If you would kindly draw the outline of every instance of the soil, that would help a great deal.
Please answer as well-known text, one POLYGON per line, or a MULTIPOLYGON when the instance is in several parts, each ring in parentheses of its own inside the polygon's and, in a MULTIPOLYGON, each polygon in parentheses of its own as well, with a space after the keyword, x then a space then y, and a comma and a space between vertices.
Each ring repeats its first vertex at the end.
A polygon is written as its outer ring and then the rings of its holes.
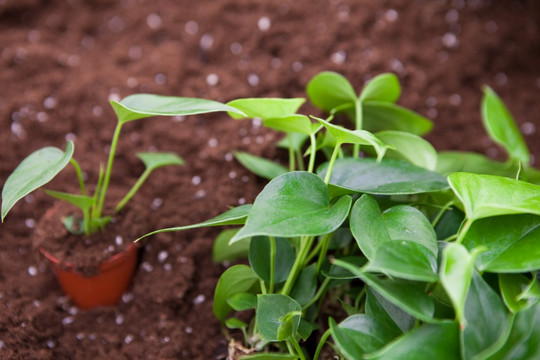
MULTIPOLYGON (((536 1, 440 0, 434 1, 310 0, 228 0, 205 2, 162 0, 93 0, 0 0, 0 184, 26 155, 43 146, 65 147, 66 139, 75 139, 75 156, 91 183, 96 182, 100 163, 105 161, 116 119, 107 101, 142 92, 207 98, 222 101, 243 97, 303 97, 305 85, 318 71, 331 70, 344 74, 358 88, 377 73, 392 71, 399 75, 404 92, 399 103, 433 119, 436 128, 428 137, 439 150, 456 149, 482 152, 493 158, 504 159, 504 152, 490 141, 481 126, 479 108, 482 84, 491 85, 513 113, 535 158, 540 158, 540 142, 534 140, 540 121, 540 3, 536 1)), ((63 295, 46 261, 32 249, 32 234, 38 220, 54 202, 38 191, 13 208, 1 227, 0 264, 0 359, 225 359, 228 344, 212 311, 213 288, 226 265, 211 262, 211 247, 218 228, 164 234, 147 240, 133 284, 117 306, 80 311, 63 295)), ((186 166, 157 169, 129 205, 149 230, 204 221, 236 205, 251 202, 264 184, 233 160, 231 151, 242 150, 279 160, 285 156, 272 145, 280 137, 250 121, 233 121, 224 114, 184 118, 146 119, 125 125, 111 182, 127 191, 144 169, 135 153, 155 150, 176 152, 186 160, 186 166)), ((75 173, 68 169, 47 187, 55 190, 76 191, 75 173)), ((318 114, 308 104, 302 111, 318 114)))

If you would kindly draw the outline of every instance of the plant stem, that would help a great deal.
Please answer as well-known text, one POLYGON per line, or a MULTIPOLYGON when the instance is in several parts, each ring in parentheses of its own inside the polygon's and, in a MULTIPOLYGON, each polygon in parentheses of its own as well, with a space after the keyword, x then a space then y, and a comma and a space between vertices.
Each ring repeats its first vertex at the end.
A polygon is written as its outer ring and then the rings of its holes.
POLYGON ((87 208, 86 210, 83 210, 83 216, 84 230, 84 234, 87 236, 91 234, 91 225, 90 227, 91 219, 90 212, 87 208))
POLYGON ((309 159, 308 172, 313 173, 315 160, 316 150, 316 142, 315 135, 316 134, 312 133, 308 136, 310 136, 311 148, 310 158, 309 159))
POLYGON ((296 166, 295 165, 295 156, 293 146, 293 142, 292 137, 290 133, 287 134, 287 135, 289 142, 289 171, 294 171, 296 166))
POLYGON ((321 241, 322 245, 319 255, 316 268, 316 274, 319 274, 321 268, 324 261, 326 257, 326 254, 328 250, 330 241, 330 238, 332 234, 326 234, 321 241))
POLYGON ((454 202, 452 201, 450 201, 444 205, 439 212, 432 222, 432 226, 435 228, 440 220, 444 214, 451 206, 454 202))
POLYGON ((334 148, 327 170, 326 177, 325 175, 324 183, 328 185, 331 175, 334 165, 342 143, 338 142, 337 142, 335 147, 334 148))
POLYGON ((70 161, 70 162, 73 166, 75 170, 79 181, 79 185, 81 190, 82 195, 85 195, 86 197, 86 191, 81 169, 79 165, 75 159, 71 158, 70 161))
POLYGON ((323 347, 331 333, 330 334, 330 329, 327 329, 323 334, 320 340, 314 355, 313 360, 318 360, 319 357, 323 347))
POLYGON ((275 238, 271 236, 269 236, 270 244, 270 279, 268 291, 269 294, 272 294, 274 290, 275 274, 276 251, 276 245, 275 238))
POLYGON ((106 194, 110 179, 115 153, 122 126, 122 122, 118 122, 115 129, 112 140, 110 148, 108 160, 102 186, 100 190, 96 213, 96 217, 101 217, 102 212, 104 204, 106 194))
POLYGON ((467 218, 465 222, 460 229, 458 233, 458 236, 456 242, 457 244, 461 244, 465 236, 473 222, 469 219, 467 218))
MULTIPOLYGON (((357 130, 361 130, 363 126, 363 125, 362 104, 360 100, 358 98, 355 102, 355 129, 357 130)), ((359 156, 360 146, 360 144, 354 144, 353 151, 353 157, 355 158, 359 156)))
POLYGON ((326 291, 331 279, 327 277, 325 279, 314 296, 308 303, 303 306, 303 310, 307 310, 307 309, 318 301, 318 300, 326 291))
POLYGON ((306 360, 304 353, 299 344, 294 337, 290 337, 290 342, 293 346, 298 356, 302 360, 306 360))
POLYGON ((152 171, 151 169, 147 168, 146 168, 142 175, 141 175, 137 181, 130 190, 124 197, 117 205, 115 209, 115 213, 118 213, 134 195, 139 189, 148 177, 152 171))
POLYGON ((311 247, 313 243, 314 237, 307 237, 303 236, 301 239, 300 248, 296 257, 295 261, 286 281, 280 293, 287 296, 291 291, 293 287, 295 281, 304 264, 305 260, 309 253, 311 247))

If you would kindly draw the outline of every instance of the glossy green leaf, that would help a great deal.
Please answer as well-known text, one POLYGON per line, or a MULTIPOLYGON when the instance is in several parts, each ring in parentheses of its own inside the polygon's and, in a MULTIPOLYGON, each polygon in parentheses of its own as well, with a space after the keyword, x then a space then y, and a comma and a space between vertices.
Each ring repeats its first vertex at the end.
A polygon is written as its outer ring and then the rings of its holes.
POLYGON ((393 333, 397 336, 412 329, 415 325, 416 319, 412 316, 404 311, 399 307, 384 298, 383 296, 367 287, 366 291, 365 314, 377 319, 380 322, 393 333))
POLYGON ((201 223, 177 227, 174 227, 157 230, 146 234, 142 236, 135 241, 138 241, 149 236, 164 232, 180 231, 198 228, 214 226, 231 225, 240 225, 244 224, 252 206, 251 204, 246 204, 231 209, 209 220, 205 221, 201 223))
POLYGON ((241 111, 233 107, 215 101, 203 99, 195 98, 165 96, 149 94, 135 94, 126 97, 119 102, 111 99, 111 104, 118 118, 119 123, 123 123, 134 120, 155 116, 180 116, 201 114, 224 111, 225 112, 231 112, 240 115, 244 115, 241 111))
POLYGON ((436 172, 444 175, 448 175, 455 172, 463 172, 492 175, 496 175, 515 178, 518 170, 517 165, 509 162, 505 163, 492 160, 481 154, 471 152, 449 151, 439 152, 437 156, 437 161, 436 172))
POLYGON ((440 281, 451 301, 453 305, 457 318, 462 325, 465 321, 465 303, 469 289, 474 269, 474 258, 463 245, 455 243, 450 243, 442 250, 442 257, 440 269, 440 281))
POLYGON ((461 333, 461 340, 463 356, 464 359, 484 359, 498 350, 504 343, 511 325, 510 319, 507 313, 504 305, 500 297, 482 278, 476 271, 473 276, 470 288, 465 305, 465 326, 461 333))
POLYGON ((392 73, 383 73, 370 80, 364 87, 359 97, 360 101, 380 101, 393 103, 397 101, 401 93, 401 88, 397 76, 392 73))
MULTIPOLYGON (((254 272, 265 282, 269 282, 271 277, 271 259, 270 250, 271 244, 270 239, 266 236, 256 236, 251 239, 251 243, 249 251, 249 262, 254 272)), ((295 251, 288 241, 283 238, 275 238, 274 280, 275 283, 278 284, 286 280, 292 267, 296 257, 295 251)))
MULTIPOLYGON (((322 274, 327 277, 332 279, 339 280, 348 280, 357 278, 358 276, 341 266, 335 265, 337 264, 333 264, 327 269, 322 268, 322 274)), ((341 261, 349 264, 357 268, 361 268, 367 263, 367 259, 365 257, 357 256, 346 256, 338 259, 341 261)))
POLYGON ((315 294, 317 289, 317 283, 316 264, 312 264, 302 269, 299 275, 291 292, 290 296, 303 306, 307 304, 311 301, 315 294))
POLYGON ((467 248, 471 249, 483 246, 486 250, 478 255, 475 266, 481 271, 500 272, 519 272, 534 271, 540 269, 540 245, 538 240, 540 236, 540 216, 527 214, 521 215, 510 215, 493 217, 479 220, 473 223, 465 237, 463 243, 467 248))
POLYGON ((138 153, 137 155, 142 161, 147 169, 152 170, 163 166, 174 165, 183 165, 184 161, 175 153, 138 153))
POLYGON ((232 242, 248 237, 260 235, 279 237, 314 236, 323 235, 334 231, 341 225, 348 215, 352 199, 348 196, 341 197, 335 204, 330 205, 327 186, 320 177, 310 173, 297 171, 284 174, 272 180, 261 192, 255 200, 244 227, 240 231, 231 241, 232 242))
POLYGON ((270 160, 252 155, 248 153, 244 152, 235 152, 234 155, 237 160, 245 167, 253 173, 259 176, 270 180, 289 171, 287 168, 270 160))
POLYGON ((458 231, 463 221, 465 216, 463 212, 456 208, 449 208, 443 215, 440 219, 435 227, 435 230, 437 235, 437 239, 442 240, 446 239, 458 233, 458 231))
POLYGON ((247 327, 248 326, 246 323, 239 319, 235 318, 230 318, 225 321, 225 323, 226 327, 230 329, 242 329, 247 327))
POLYGON ((226 299, 227 304, 231 306, 231 308, 237 311, 243 311, 253 309, 255 309, 257 305, 257 298, 255 294, 249 293, 236 293, 226 299))
POLYGON ((305 100, 304 98, 293 98, 289 99, 279 98, 244 98, 242 99, 238 99, 228 102, 227 105, 236 109, 236 112, 228 113, 233 119, 254 118, 266 119, 282 117, 296 113, 305 100))
POLYGON ((493 141, 503 146, 506 150, 511 158, 520 161, 525 164, 530 163, 530 154, 526 144, 512 116, 502 101, 490 87, 486 86, 483 88, 484 94, 482 101, 482 118, 484 126, 489 135, 493 141))
POLYGON ((226 261, 234 261, 240 259, 244 259, 248 257, 249 248, 251 239, 247 238, 233 244, 229 244, 230 239, 240 230, 238 229, 225 229, 217 236, 212 249, 212 261, 218 263, 226 261))
POLYGON ((57 199, 69 202, 70 203, 85 211, 89 210, 94 204, 94 198, 87 196, 68 193, 49 190, 44 190, 46 194, 57 199))
POLYGON ((259 280, 248 265, 234 265, 226 270, 221 276, 216 286, 214 296, 213 310, 214 314, 219 320, 224 321, 233 309, 228 303, 227 300, 234 295, 240 293, 247 293, 258 286, 259 280))
POLYGON ((367 355, 364 359, 391 360, 422 360, 426 359, 449 360, 460 359, 459 346, 459 332, 457 323, 453 322, 443 322, 435 324, 426 324, 411 331, 405 334, 389 344, 384 348, 374 353, 367 355))
POLYGON ((513 314, 523 310, 540 301, 540 285, 536 279, 537 278, 530 279, 521 274, 499 274, 499 286, 502 298, 507 307, 513 314))
POLYGON ((298 330, 298 334, 302 340, 307 340, 313 332, 319 328, 317 324, 313 322, 309 322, 302 318, 299 325, 298 330))
POLYGON ((385 130, 395 130, 407 132, 421 136, 429 132, 433 128, 433 123, 428 119, 422 116, 417 113, 394 104, 388 102, 374 101, 365 101, 362 106, 364 129, 374 132, 385 130))
MULTIPOLYGON (((337 160, 334 166, 330 180, 330 184, 341 189, 357 192, 382 195, 403 195, 439 191, 447 189, 448 185, 445 178, 438 174, 415 166, 403 160, 391 159, 383 159, 379 164, 375 159, 369 158, 346 158, 337 160)), ((321 178, 325 176, 328 165, 328 162, 318 168, 317 172, 321 178)))
POLYGON ((258 353, 256 354, 248 355, 244 356, 240 356, 240 360, 298 360, 298 356, 290 354, 278 353, 258 353))
POLYGON ((377 154, 377 157, 380 161, 388 148, 388 146, 378 139, 376 136, 369 132, 364 130, 350 130, 330 123, 322 119, 313 117, 318 121, 332 134, 338 143, 343 144, 353 144, 368 145, 373 147, 377 154))
POLYGON ((306 91, 311 102, 317 107, 329 112, 335 108, 339 107, 345 104, 351 103, 352 107, 357 98, 357 97, 354 89, 346 78, 339 74, 334 72, 325 71, 318 74, 310 80, 307 86, 306 91))
POLYGON ((280 324, 277 331, 277 337, 278 341, 283 341, 291 339, 296 337, 297 331, 300 325, 296 320, 303 315, 301 311, 296 310, 288 313, 280 318, 280 324))
POLYGON ((313 131, 313 125, 308 116, 295 114, 286 116, 266 119, 262 122, 264 126, 276 130, 288 133, 291 132, 304 134, 309 136, 313 131))
POLYGON ((66 149, 64 153, 60 149, 53 147, 46 147, 34 152, 24 159, 7 179, 3 187, 2 194, 2 201, 1 214, 2 222, 9 211, 14 205, 17 202, 33 191, 46 184, 52 180, 58 173, 66 167, 73 155, 74 146, 72 141, 68 141, 66 145, 66 149))
POLYGON ((376 133, 375 136, 384 143, 394 148, 392 148, 387 151, 385 157, 390 158, 404 159, 417 166, 428 170, 435 171, 437 160, 437 153, 433 146, 429 142, 418 136, 407 132, 389 130, 376 133))
MULTIPOLYGON (((263 338, 268 341, 280 341, 285 340, 279 336, 278 331, 282 322, 282 318, 292 312, 301 312, 301 305, 293 299, 287 296, 278 294, 269 294, 263 295, 259 294, 256 314, 256 320, 259 331, 263 338)), ((299 314, 288 318, 292 323, 291 333, 295 334, 300 322, 301 317, 299 314)))
POLYGON ((540 186, 532 184, 522 181, 498 176, 473 174, 469 173, 453 173, 448 176, 448 180, 450 185, 463 204, 467 218, 471 220, 500 215, 527 213, 540 215, 540 186))

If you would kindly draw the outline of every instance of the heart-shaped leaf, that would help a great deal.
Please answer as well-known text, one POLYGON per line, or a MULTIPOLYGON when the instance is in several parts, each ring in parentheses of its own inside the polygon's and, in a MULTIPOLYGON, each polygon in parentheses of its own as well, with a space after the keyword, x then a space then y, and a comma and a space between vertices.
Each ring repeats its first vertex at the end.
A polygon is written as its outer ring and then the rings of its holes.
POLYGON ((221 276, 216 286, 214 295, 213 310, 214 314, 219 320, 224 321, 233 309, 228 303, 228 299, 236 294, 243 293, 254 293, 259 283, 259 280, 250 267, 245 265, 234 265, 226 270, 221 276))
POLYGON ((383 296, 367 287, 366 292, 365 313, 370 316, 385 324, 386 327, 393 329, 392 331, 398 334, 411 330, 415 325, 416 319, 412 316, 404 311, 399 307, 384 298, 383 296))
POLYGON ((352 107, 357 99, 355 91, 347 79, 338 73, 325 71, 327 72, 321 72, 311 79, 307 86, 306 91, 311 102, 317 107, 329 112, 334 109, 342 106, 346 104, 351 104, 352 107))
MULTIPOLYGON (((383 159, 380 163, 371 158, 346 158, 336 160, 330 179, 330 184, 336 187, 354 192, 383 195, 399 195, 424 193, 444 190, 448 188, 446 180, 442 175, 417 167, 405 161, 396 159, 383 159)), ((318 168, 317 172, 321 177, 325 177, 328 166, 327 162, 318 168)))
POLYGON ((437 160, 437 152, 429 142, 418 136, 407 132, 389 130, 376 133, 375 136, 384 143, 392 147, 386 152, 385 157, 392 158, 404 159, 417 166, 431 171, 435 171, 437 160))
POLYGON ((315 294, 317 289, 317 283, 316 264, 312 264, 302 269, 299 275, 291 292, 290 296, 303 306, 307 304, 311 301, 315 294))
POLYGON ((270 180, 289 171, 283 166, 265 158, 258 157, 245 152, 235 152, 234 155, 237 160, 245 167, 253 173, 259 176, 270 180))
MULTIPOLYGON (((270 239, 266 236, 257 236, 252 238, 249 251, 249 262, 254 272, 265 282, 270 282, 271 276, 271 253, 270 249, 271 245, 270 239)), ((296 255, 294 249, 286 239, 282 238, 275 238, 274 275, 274 282, 278 284, 286 280, 295 260, 296 255)), ((235 245, 236 243, 231 244, 235 245)))
POLYGON ((285 295, 277 294, 269 294, 263 295, 259 294, 257 298, 258 300, 256 315, 256 320, 259 331, 263 338, 268 341, 280 341, 285 340, 279 333, 279 331, 284 319, 290 312, 296 314, 298 311, 300 314, 288 317, 287 320, 291 321, 291 326, 290 333, 296 334, 300 321, 301 305, 293 299, 285 295))
POLYGON ((448 175, 449 184, 463 204, 467 218, 471 220, 476 220, 481 218, 502 215, 525 213, 540 215, 540 186, 518 180, 492 175, 484 175, 458 172, 448 175))
POLYGON ((228 102, 227 105, 238 110, 235 112, 230 112, 229 114, 233 119, 252 118, 256 118, 265 119, 282 117, 296 113, 305 100, 304 98, 294 98, 290 99, 276 98, 245 98, 243 99, 238 99, 228 102))
POLYGON ((401 93, 401 89, 397 75, 390 73, 385 73, 377 76, 370 80, 364 87, 359 97, 360 101, 380 101, 393 103, 397 101, 401 93))
POLYGON ((426 118, 412 111, 389 102, 375 101, 366 101, 362 103, 363 123, 363 128, 372 132, 376 132, 384 130, 395 130, 407 132, 421 136, 429 132, 433 128, 433 123, 426 118))
POLYGON ((330 205, 327 186, 319 177, 311 173, 298 171, 284 174, 272 180, 261 192, 255 200, 244 227, 240 231, 230 242, 234 242, 243 238, 261 235, 280 237, 315 236, 326 234, 335 231, 347 217, 352 202, 350 196, 343 196, 334 204, 330 205))
POLYGON ((220 263, 226 261, 234 261, 240 259, 244 259, 248 257, 250 242, 250 238, 243 239, 243 240, 230 245, 229 244, 230 239, 240 230, 238 229, 227 229, 222 231, 221 231, 215 240, 212 249, 212 261, 216 263, 220 263))
POLYGON ((313 125, 308 116, 295 114, 286 116, 266 119, 263 121, 263 125, 267 127, 275 130, 282 131, 288 133, 292 132, 304 134, 309 136, 313 131, 313 125))
POLYGON ((9 211, 14 205, 17 202, 28 194, 51 181, 59 172, 65 168, 72 158, 74 146, 72 141, 67 141, 65 153, 56 147, 46 147, 34 152, 24 159, 7 179, 3 187, 2 194, 2 201, 1 214, 2 222, 9 211))
POLYGON ((148 170, 153 170, 160 167, 164 166, 173 165, 181 165, 185 163, 177 154, 173 153, 138 153, 137 155, 141 160, 144 164, 148 170))
POLYGON ((531 280, 521 274, 499 274, 499 286, 503 300, 508 308, 513 314, 523 310, 540 301, 540 285, 535 277, 531 280))
POLYGON ((484 126, 489 135, 493 141, 503 146, 506 150, 511 158, 526 164, 530 163, 530 154, 526 144, 512 116, 502 101, 490 87, 485 86, 481 109, 482 109, 482 118, 484 126))
POLYGON ((176 97, 147 94, 135 94, 126 97, 119 102, 111 100, 111 104, 118 118, 118 122, 122 124, 129 121, 155 116, 180 116, 201 114, 224 111, 233 113, 244 116, 243 112, 233 107, 215 101, 197 98, 176 97))

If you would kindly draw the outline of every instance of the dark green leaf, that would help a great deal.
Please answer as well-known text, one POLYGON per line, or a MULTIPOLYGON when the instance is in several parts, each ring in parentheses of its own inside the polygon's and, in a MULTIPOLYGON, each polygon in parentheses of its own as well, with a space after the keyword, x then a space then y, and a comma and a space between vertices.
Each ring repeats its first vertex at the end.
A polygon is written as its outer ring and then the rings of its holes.
POLYGON ((317 283, 316 264, 312 264, 304 268, 300 273, 291 292, 290 296, 303 306, 310 302, 314 296, 316 292, 317 288, 317 283))
POLYGON ((253 173, 259 176, 270 180, 289 171, 287 168, 270 160, 252 155, 248 153, 244 152, 235 152, 234 155, 237 160, 245 167, 253 173))
MULTIPOLYGON (((270 280, 271 275, 270 240, 267 236, 256 236, 251 239, 251 242, 249 252, 249 262, 254 272, 264 281, 268 283, 270 280)), ((294 263, 296 255, 295 251, 287 240, 283 238, 275 238, 275 247, 274 280, 275 284, 278 284, 286 280, 294 263)))
MULTIPOLYGON (((281 319, 291 312, 301 312, 301 305, 293 299, 287 296, 278 294, 269 294, 263 295, 259 294, 256 315, 257 326, 263 338, 268 341, 281 341, 285 339, 278 337, 278 332, 279 328, 282 323, 281 319)), ((290 318, 292 325, 291 333, 295 334, 299 324, 301 316, 299 315, 295 315, 290 318)))
POLYGON ((249 266, 243 265, 236 265, 227 269, 221 276, 217 283, 214 295, 213 311, 215 316, 220 320, 224 321, 233 309, 227 302, 227 300, 237 293, 248 293, 260 282, 249 266))
POLYGON ((499 285, 503 301, 504 301, 508 309, 513 313, 515 313, 527 308, 540 301, 540 286, 536 278, 530 279, 521 274, 499 274, 499 285))
POLYGON ((312 332, 318 329, 318 325, 314 323, 306 321, 306 320, 302 318, 299 325, 298 330, 298 334, 303 340, 307 340, 310 336, 312 332))
MULTIPOLYGON (((328 270, 329 271, 322 270, 323 275, 332 279, 342 280, 353 279, 359 277, 346 269, 338 265, 332 264, 328 270)), ((347 256, 338 259, 358 268, 360 268, 365 265, 367 261, 365 257, 355 256, 347 256)))
POLYGON ((435 227, 436 234, 438 239, 442 240, 446 239, 451 236, 456 235, 464 219, 464 213, 456 208, 451 208, 445 212, 435 227))
POLYGON ((397 336, 402 332, 406 332, 413 328, 415 324, 415 318, 404 311, 399 307, 387 300, 381 295, 367 287, 366 292, 365 313, 373 318, 375 318, 393 333, 397 336))

